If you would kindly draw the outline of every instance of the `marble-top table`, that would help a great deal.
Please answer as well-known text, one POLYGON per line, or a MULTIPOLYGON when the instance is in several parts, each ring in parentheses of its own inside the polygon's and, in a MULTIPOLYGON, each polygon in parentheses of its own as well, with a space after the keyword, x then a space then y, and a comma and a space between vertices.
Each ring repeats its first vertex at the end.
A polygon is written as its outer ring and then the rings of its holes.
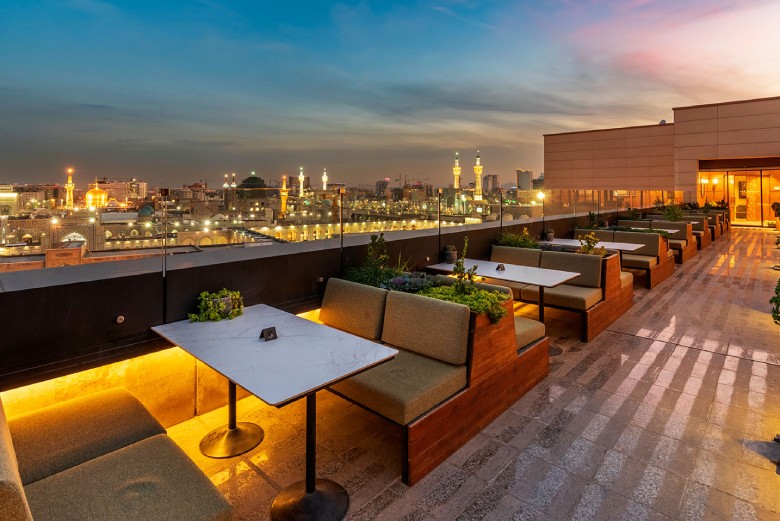
MULTIPOLYGON (((600 241, 595 244, 595 247, 603 247, 609 250, 616 250, 622 252, 630 252, 635 251, 643 247, 643 244, 618 242, 600 241)), ((544 244, 558 246, 581 248, 581 242, 577 239, 567 239, 557 238, 550 241, 540 241, 539 244, 544 244)))
MULTIPOLYGON (((154 331, 228 378, 230 387, 230 420, 227 428, 220 429, 224 440, 231 437, 231 431, 241 431, 235 420, 235 389, 236 383, 267 403, 279 407, 306 396, 306 479, 281 491, 272 505, 272 519, 341 519, 346 513, 350 500, 344 488, 330 480, 316 479, 316 391, 393 358, 397 350, 296 316, 265 305, 245 307, 242 315, 231 320, 204 323, 184 321, 153 327, 154 331), (260 337, 260 330, 275 326, 277 339, 266 341, 260 337)), ((215 436, 214 431, 203 439, 215 436)), ((257 445, 258 440, 243 453, 257 445)))
MULTIPOLYGON (((544 322, 544 288, 557 286, 580 275, 580 273, 517 265, 481 260, 468 259, 464 260, 464 268, 468 270, 477 265, 476 275, 482 277, 489 277, 494 279, 523 284, 532 284, 539 286, 539 302, 538 309, 540 322, 544 322), (501 265, 503 270, 499 269, 501 265)), ((426 267, 431 270, 452 273, 454 263, 440 263, 426 267)))

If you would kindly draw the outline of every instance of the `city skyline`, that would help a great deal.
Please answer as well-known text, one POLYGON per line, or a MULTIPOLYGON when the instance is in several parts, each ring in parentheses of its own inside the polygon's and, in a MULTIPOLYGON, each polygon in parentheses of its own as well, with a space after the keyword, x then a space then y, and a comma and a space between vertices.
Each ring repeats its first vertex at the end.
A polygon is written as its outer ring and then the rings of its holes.
POLYGON ((64 4, 45 2, 25 7, 0 6, 0 172, 0 182, 64 183, 66 167, 73 166, 83 182, 102 176, 145 178, 151 186, 177 186, 203 179, 214 185, 229 171, 244 179, 252 170, 267 180, 296 174, 302 164, 313 179, 326 167, 332 182, 360 185, 386 177, 428 178, 435 185, 450 184, 453 152, 460 151, 463 184, 473 181, 472 164, 479 148, 486 173, 511 181, 517 168, 543 171, 542 134, 673 121, 670 107, 776 95, 780 71, 767 65, 777 61, 780 39, 771 24, 780 16, 780 6, 773 2, 613 1, 494 2, 487 6, 466 1, 238 6, 210 1, 124 4, 90 0, 73 0, 64 4))

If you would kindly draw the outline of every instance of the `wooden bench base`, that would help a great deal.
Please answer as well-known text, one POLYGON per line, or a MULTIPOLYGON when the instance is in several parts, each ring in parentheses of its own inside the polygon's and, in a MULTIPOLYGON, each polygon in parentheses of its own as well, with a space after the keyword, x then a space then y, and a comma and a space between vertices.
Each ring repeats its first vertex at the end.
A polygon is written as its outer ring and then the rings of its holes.
POLYGON ((544 337, 515 356, 513 360, 497 369, 492 375, 470 386, 405 427, 402 479, 405 484, 413 485, 444 461, 549 374, 549 337, 544 337))
POLYGON ((697 249, 700 250, 708 246, 712 243, 712 236, 710 230, 706 230, 708 231, 693 235, 697 238, 697 249))
POLYGON ((647 287, 651 289, 655 287, 674 273, 674 269, 675 263, 674 256, 667 257, 661 262, 657 264, 648 270, 647 271, 647 287))
POLYGON ((697 255, 698 250, 696 240, 690 240, 685 248, 679 249, 672 249, 675 253, 674 257, 676 264, 682 264, 688 261, 697 255))

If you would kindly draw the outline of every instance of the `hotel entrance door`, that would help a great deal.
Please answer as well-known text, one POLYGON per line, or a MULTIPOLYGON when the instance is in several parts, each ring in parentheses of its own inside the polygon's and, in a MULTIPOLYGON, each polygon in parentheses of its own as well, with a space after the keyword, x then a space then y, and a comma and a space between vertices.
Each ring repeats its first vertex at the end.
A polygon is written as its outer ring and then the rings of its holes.
POLYGON ((780 200, 780 170, 745 170, 745 171, 728 171, 729 195, 729 202, 732 223, 737 225, 758 226, 768 226, 773 224, 776 220, 775 214, 771 207, 772 203, 780 200))

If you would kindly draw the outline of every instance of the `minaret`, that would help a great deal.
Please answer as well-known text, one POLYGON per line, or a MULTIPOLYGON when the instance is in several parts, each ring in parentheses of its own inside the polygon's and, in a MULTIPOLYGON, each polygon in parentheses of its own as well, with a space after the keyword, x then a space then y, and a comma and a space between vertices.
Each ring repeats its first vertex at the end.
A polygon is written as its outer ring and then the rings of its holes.
POLYGON ((305 177, 303 171, 303 167, 300 167, 300 170, 298 178, 299 184, 299 188, 298 197, 303 197, 304 191, 304 185, 305 177))
POLYGON ((327 191, 327 186, 328 178, 327 173, 325 168, 323 171, 322 179, 323 187, 323 191, 327 191))
POLYGON ((282 183, 283 181, 282 187, 280 190, 281 207, 280 208, 280 217, 284 217, 286 214, 287 206, 287 202, 289 190, 287 187, 287 176, 283 174, 282 179, 282 183))
POLYGON ((68 210, 73 210, 74 206, 73 194, 75 186, 72 179, 73 168, 67 168, 68 179, 66 185, 65 183, 66 195, 65 208, 68 210))
POLYGON ((474 201, 482 201, 482 176, 483 168, 481 165, 480 155, 478 150, 476 159, 476 163, 474 167, 474 172, 476 179, 474 195, 474 201))
POLYGON ((457 192, 460 188, 460 182, 461 168, 459 165, 459 154, 457 151, 455 154, 455 163, 453 168, 454 182, 453 187, 457 192))

